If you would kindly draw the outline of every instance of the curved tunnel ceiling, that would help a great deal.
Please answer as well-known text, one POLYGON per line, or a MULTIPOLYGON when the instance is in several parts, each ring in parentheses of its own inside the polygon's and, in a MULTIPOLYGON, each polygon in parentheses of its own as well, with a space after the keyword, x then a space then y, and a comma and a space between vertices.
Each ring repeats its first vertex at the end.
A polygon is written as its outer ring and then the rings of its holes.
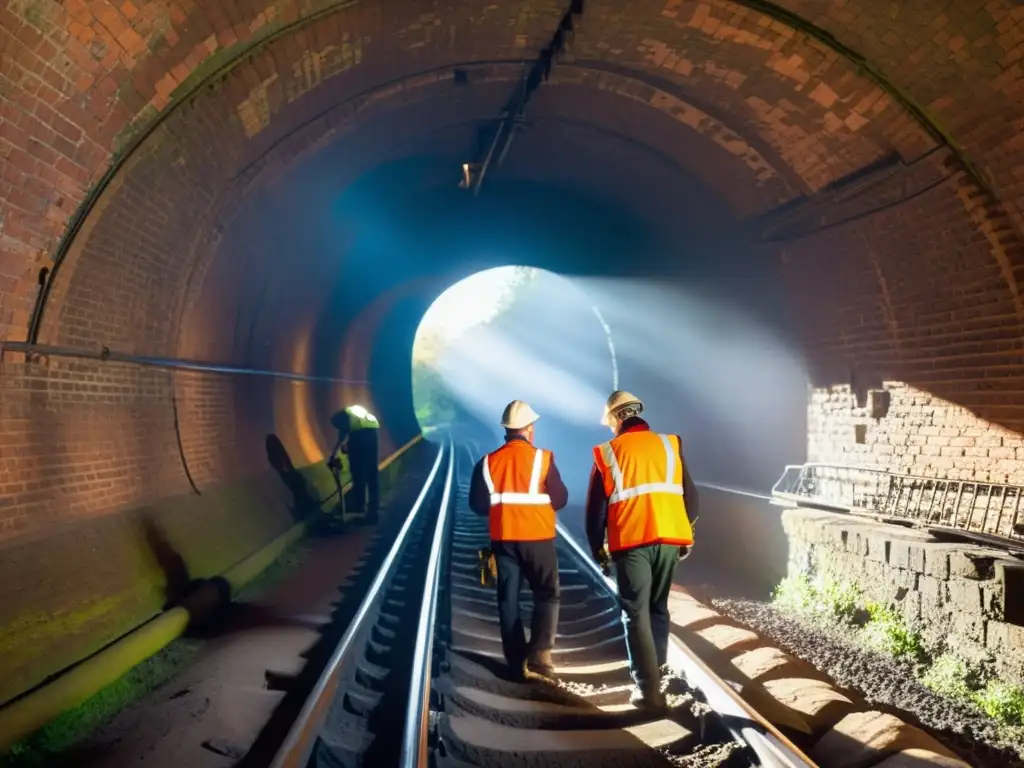
MULTIPOLYGON (((293 367, 295 339, 334 333, 402 281, 344 292, 360 279, 346 255, 357 243, 359 226, 340 226, 339 204, 351 217, 403 218, 407 225, 456 195, 457 167, 473 155, 478 128, 493 122, 527 70, 551 40, 571 4, 539 1, 508 5, 470 2, 453 9, 431 2, 133 4, 0 10, 5 47, 18 55, 4 58, 4 258, 0 336, 79 345, 104 344, 117 350, 293 367), (34 272, 56 260, 38 313, 34 272), (351 199, 367 179, 376 179, 374 195, 351 199)), ((892 336, 890 350, 867 354, 871 366, 884 369, 906 323, 931 297, 959 295, 941 278, 908 288, 913 272, 895 257, 931 253, 939 242, 926 221, 886 215, 902 201, 922 197, 952 232, 965 228, 986 263, 978 284, 1003 283, 1007 312, 1024 322, 1015 268, 1019 255, 1020 195, 1013 164, 1004 162, 1021 111, 1016 17, 1009 3, 934 3, 913 11, 882 3, 741 0, 708 2, 590 0, 576 4, 567 46, 527 108, 522 129, 482 192, 503 202, 506 218, 541 216, 563 189, 594 211, 617 210, 626 228, 649 229, 651 242, 629 254, 627 271, 655 274, 696 259, 744 258, 727 264, 781 263, 817 326, 811 350, 841 343, 840 327, 866 309, 837 299, 852 286, 877 294, 892 336), (799 240, 817 228, 826 232, 818 246, 802 250, 799 240), (845 246, 859 253, 840 265, 822 263, 845 246), (863 206, 857 184, 869 186, 883 204, 863 206), (882 169, 849 186, 844 182, 877 166, 882 169)), ((467 270, 466 255, 418 265, 408 273, 428 298, 467 270)), ((579 253, 542 266, 569 272, 607 272, 624 263, 608 248, 602 263, 579 253)), ((464 200, 447 213, 451 242, 467 221, 491 221, 464 200)))

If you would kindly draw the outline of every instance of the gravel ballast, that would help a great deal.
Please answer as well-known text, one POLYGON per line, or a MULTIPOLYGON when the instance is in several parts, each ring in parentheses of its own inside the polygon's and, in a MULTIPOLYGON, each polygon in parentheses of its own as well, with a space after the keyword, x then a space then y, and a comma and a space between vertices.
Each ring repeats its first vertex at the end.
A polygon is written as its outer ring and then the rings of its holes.
POLYGON ((834 680, 837 685, 860 694, 872 707, 888 712, 924 729, 979 768, 1011 766, 1024 768, 1024 733, 1011 734, 992 719, 968 703, 935 693, 917 679, 913 663, 879 654, 856 646, 836 628, 814 625, 786 614, 767 603, 751 600, 719 598, 709 600, 715 609, 755 630, 787 652, 811 664, 834 680))

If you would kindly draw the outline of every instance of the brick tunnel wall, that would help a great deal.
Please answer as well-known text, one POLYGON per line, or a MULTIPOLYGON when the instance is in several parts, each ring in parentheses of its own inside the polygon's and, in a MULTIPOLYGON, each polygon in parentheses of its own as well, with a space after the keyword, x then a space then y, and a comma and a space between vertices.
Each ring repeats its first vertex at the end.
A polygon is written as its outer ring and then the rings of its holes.
MULTIPOLYGON (((809 197, 895 148, 910 167, 863 199, 834 206, 800 229, 773 235, 819 386, 809 413, 811 458, 891 463, 895 455, 922 472, 949 472, 943 458, 980 477, 1010 476, 1005 452, 1020 431, 1020 232, 1022 211, 1020 142, 1024 41, 1020 8, 1006 0, 907 4, 783 1, 804 20, 768 15, 738 2, 635 1, 598 4, 583 18, 573 53, 584 72, 568 72, 557 88, 586 88, 653 108, 650 124, 674 120, 671 144, 707 147, 720 193, 734 187, 733 212, 750 217, 802 194, 809 197), (850 426, 864 418, 843 392, 852 379, 890 384, 896 395, 886 418, 868 423, 863 444, 850 426), (835 45, 865 54, 870 67, 858 73, 835 45), (907 111, 907 103, 931 114, 940 138, 907 111)), ((530 57, 549 39, 564 3, 534 1, 519 14, 468 12, 451 29, 432 3, 383 10, 364 2, 330 14, 333 3, 132 3, 15 0, 0 9, 0 201, 0 339, 23 339, 36 294, 36 272, 51 261, 71 217, 116 156, 161 111, 186 99, 128 160, 80 228, 53 283, 39 341, 97 346, 129 352, 287 366, 308 330, 290 284, 318 285, 322 272, 299 251, 286 269, 272 268, 273 247, 233 250, 227 239, 243 202, 304 150, 373 108, 399 104, 446 81, 445 67, 497 57, 530 57), (189 91, 218 65, 243 52, 255 54, 209 90, 189 91), (367 82, 407 84, 365 96, 367 82), (278 34, 273 51, 247 48, 278 34), (288 27, 316 14, 317 22, 291 33, 288 27), (283 339, 277 347, 259 346, 270 335, 283 339), (284 316, 291 325, 268 332, 284 316)), ((5 563, 22 563, 0 581, 29 595, 0 603, 0 624, 15 628, 0 701, 42 677, 43 667, 95 648, 157 599, 157 579, 135 594, 109 588, 140 567, 130 521, 139 509, 188 509, 168 516, 184 540, 211 539, 223 563, 238 555, 230 538, 189 535, 189 526, 211 518, 206 500, 250 484, 265 430, 281 431, 291 450, 304 451, 291 396, 242 382, 53 360, 27 368, 11 358, 3 363, 0 414, 0 527, 5 563), (43 616, 60 616, 83 637, 64 654, 39 642, 43 616), (179 408, 182 446, 203 496, 197 497, 184 471, 173 426, 172 391, 179 408)), ((265 515, 246 510, 253 545, 288 523, 273 488, 265 515)))
POLYGON ((923 476, 1019 484, 1024 482, 1024 404, 1020 398, 1024 371, 1021 336, 1024 312, 1017 281, 1022 255, 1016 220, 988 202, 980 190, 966 186, 962 175, 940 156, 925 159, 872 189, 870 200, 849 203, 830 212, 824 231, 780 244, 801 316, 814 318, 813 336, 806 336, 815 386, 809 402, 808 460, 877 467, 923 476), (890 391, 887 411, 872 415, 864 394, 881 389, 890 391), (891 206, 905 183, 925 192, 909 202, 891 206), (875 209, 882 209, 866 218, 857 217, 875 209))

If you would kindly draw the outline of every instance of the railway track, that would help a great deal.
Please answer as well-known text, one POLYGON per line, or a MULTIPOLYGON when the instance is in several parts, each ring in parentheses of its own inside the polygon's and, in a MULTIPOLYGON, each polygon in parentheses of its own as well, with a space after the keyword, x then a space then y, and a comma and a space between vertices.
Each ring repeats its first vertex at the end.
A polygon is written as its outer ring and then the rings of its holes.
POLYGON ((472 446, 448 443, 439 450, 433 469, 356 614, 297 719, 271 763, 276 768, 288 766, 462 768, 473 766, 711 766, 726 765, 813 766, 680 643, 672 641, 666 685, 673 708, 662 714, 643 713, 628 703, 631 684, 614 587, 571 538, 560 531, 558 546, 562 598, 554 659, 560 682, 518 682, 507 676, 501 650, 494 591, 479 584, 477 550, 488 542, 486 521, 472 514, 467 505, 469 479, 476 456, 472 446))

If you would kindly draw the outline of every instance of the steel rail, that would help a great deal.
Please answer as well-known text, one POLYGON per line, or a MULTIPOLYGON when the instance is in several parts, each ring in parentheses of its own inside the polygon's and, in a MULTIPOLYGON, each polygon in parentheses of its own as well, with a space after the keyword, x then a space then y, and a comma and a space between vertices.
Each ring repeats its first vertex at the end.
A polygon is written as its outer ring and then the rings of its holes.
POLYGON ((404 768, 427 768, 429 761, 428 745, 431 678, 436 615, 441 570, 440 565, 444 549, 446 528, 452 501, 451 492, 455 463, 454 441, 448 440, 448 469, 425 576, 425 587, 418 622, 410 688, 402 739, 400 766, 404 768))
POLYGON ((256 369, 185 359, 135 355, 113 351, 103 347, 99 350, 19 342, 1 341, 0 346, 0 356, 5 352, 14 352, 32 355, 112 362, 138 366, 233 375, 250 375, 301 381, 341 384, 366 385, 367 380, 353 380, 263 369, 256 369))
MULTIPOLYGON (((808 757, 795 745, 737 694, 728 683, 716 674, 675 635, 671 635, 668 651, 668 662, 671 667, 682 670, 688 683, 703 693, 709 706, 722 717, 737 743, 750 747, 765 768, 817 768, 817 764, 808 757)), ((607 576, 561 523, 556 523, 556 530, 575 552, 581 563, 588 568, 599 584, 617 597, 618 593, 615 581, 607 576)))
POLYGON ((409 532, 435 482, 445 451, 445 446, 440 446, 434 464, 422 488, 392 546, 380 567, 359 608, 288 733, 281 747, 270 764, 271 768, 303 768, 307 765, 316 741, 316 733, 322 725, 333 701, 344 661, 354 648, 354 641, 364 628, 364 623, 380 596, 383 587, 391 573, 405 544, 409 532))

